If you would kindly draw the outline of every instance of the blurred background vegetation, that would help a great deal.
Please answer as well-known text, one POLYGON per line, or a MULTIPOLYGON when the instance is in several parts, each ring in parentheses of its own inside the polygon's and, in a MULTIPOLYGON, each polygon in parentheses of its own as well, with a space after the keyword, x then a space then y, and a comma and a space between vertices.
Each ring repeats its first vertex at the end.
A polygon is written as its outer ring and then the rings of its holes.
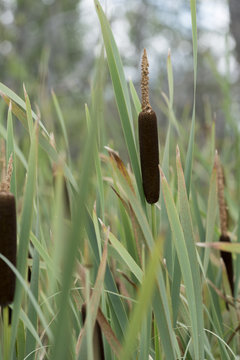
MULTIPOLYGON (((57 134, 56 114, 52 103, 51 88, 57 94, 67 124, 67 128, 71 141, 71 151, 73 156, 82 150, 85 134, 84 104, 90 100, 91 90, 91 81, 94 75, 95 61, 101 50, 101 37, 99 25, 92 1, 86 0, 1 0, 0 5, 0 67, 1 81, 23 97, 22 86, 24 82, 32 103, 40 107, 42 120, 49 130, 57 134)), ((161 92, 167 90, 167 82, 166 61, 169 47, 171 51, 175 86, 174 107, 177 119, 181 122, 188 121, 191 116, 193 95, 193 75, 191 33, 191 17, 188 0, 169 1, 157 0, 108 0, 102 2, 108 15, 123 61, 127 78, 131 78, 138 92, 140 88, 140 60, 143 48, 147 47, 150 64, 150 79, 152 104, 158 114, 160 129, 160 137, 164 137, 167 119, 164 113, 166 109, 161 92)), ((198 0, 197 7, 199 56, 198 61, 197 108, 197 124, 201 127, 196 140, 203 144, 213 116, 216 120, 217 137, 220 142, 226 129, 222 122, 232 121, 239 112, 239 81, 240 41, 240 4, 238 0, 198 0)), ((105 102, 104 117, 108 123, 106 127, 110 139, 112 138, 118 149, 124 151, 122 139, 118 141, 121 127, 116 127, 118 116, 108 72, 103 75, 107 83, 103 92, 105 102)), ((6 108, 1 101, 1 116, 6 108)), ((228 136, 234 137, 230 126, 228 136)))

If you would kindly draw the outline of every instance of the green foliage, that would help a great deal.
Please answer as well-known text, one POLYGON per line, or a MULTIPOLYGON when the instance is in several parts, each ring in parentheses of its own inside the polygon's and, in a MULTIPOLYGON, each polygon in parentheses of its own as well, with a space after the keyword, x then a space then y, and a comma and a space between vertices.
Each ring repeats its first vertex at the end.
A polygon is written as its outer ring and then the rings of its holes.
MULTIPOLYGON (((217 197, 218 181, 214 152, 217 139, 211 115, 209 132, 202 149, 194 132, 199 129, 195 116, 197 68, 197 44, 196 1, 191 1, 194 72, 193 82, 194 98, 192 117, 185 125, 174 114, 174 85, 173 66, 169 52, 166 67, 169 89, 168 95, 162 93, 167 107, 166 112, 169 124, 160 158, 161 176, 161 193, 159 202, 151 207, 145 202, 142 187, 137 140, 134 117, 142 108, 133 82, 127 83, 118 49, 111 28, 98 0, 94 1, 100 22, 108 65, 124 137, 123 141, 128 152, 131 166, 126 166, 116 148, 110 149, 104 118, 104 83, 102 75, 106 66, 102 50, 97 62, 90 106, 85 105, 85 117, 86 139, 83 152, 77 159, 71 156, 71 138, 60 100, 53 91, 51 99, 56 113, 56 122, 60 130, 55 137, 50 135, 44 120, 32 110, 31 99, 24 88, 25 101, 0 82, 0 90, 3 101, 8 105, 5 125, 1 118, 0 133, 6 142, 6 158, 13 156, 13 172, 10 186, 18 205, 18 251, 16 268, 0 253, 0 261, 5 261, 15 274, 17 280, 10 324, 8 308, 4 308, 0 320, 0 360, 47 359, 51 360, 80 359, 96 360, 102 345, 106 359, 227 359, 236 359, 240 348, 240 337, 236 332, 238 315, 237 302, 232 298, 225 268, 219 256, 219 250, 232 252, 235 272, 235 299, 238 295, 240 240, 238 195, 239 191, 238 179, 234 177, 240 159, 229 159, 231 154, 222 152, 221 156, 226 175, 225 194, 230 216, 229 229, 232 243, 217 242, 220 232, 217 197), (22 141, 17 130, 20 126, 27 136, 22 141), (81 318, 86 307, 86 321, 81 318)), ((232 149, 239 146, 239 131, 233 119, 227 123, 235 133, 232 149)), ((119 119, 112 119, 114 129, 119 119)), ((229 105, 224 111, 231 111, 229 105)))

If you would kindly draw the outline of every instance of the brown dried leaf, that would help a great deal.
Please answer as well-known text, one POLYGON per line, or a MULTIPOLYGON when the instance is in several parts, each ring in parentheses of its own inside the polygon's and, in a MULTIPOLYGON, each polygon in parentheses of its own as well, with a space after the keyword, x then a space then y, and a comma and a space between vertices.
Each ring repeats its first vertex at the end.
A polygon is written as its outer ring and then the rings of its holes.
POLYGON ((141 246, 140 248, 140 245, 139 235, 140 233, 140 237, 143 238, 142 232, 140 227, 138 223, 134 212, 130 203, 125 201, 115 188, 112 185, 112 188, 115 193, 118 197, 122 203, 125 209, 129 215, 132 223, 133 230, 136 243, 137 250, 139 259, 142 266, 141 246))
POLYGON ((104 315, 101 310, 100 307, 98 310, 97 321, 101 329, 103 334, 104 334, 106 339, 116 356, 118 356, 121 350, 121 345, 117 338, 115 334, 104 315))
POLYGON ((112 149, 109 147, 105 146, 105 148, 108 152, 113 165, 113 166, 116 165, 119 170, 122 174, 123 176, 126 180, 133 193, 135 194, 134 188, 131 180, 127 170, 123 162, 119 156, 117 152, 116 152, 112 149))

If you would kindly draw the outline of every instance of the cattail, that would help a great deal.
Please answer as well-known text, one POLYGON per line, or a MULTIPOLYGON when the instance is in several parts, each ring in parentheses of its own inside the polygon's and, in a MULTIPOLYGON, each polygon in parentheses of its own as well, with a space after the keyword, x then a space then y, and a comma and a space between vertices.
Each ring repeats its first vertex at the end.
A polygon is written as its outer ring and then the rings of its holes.
MULTIPOLYGON (((0 240, 0 253, 6 257, 15 267, 16 265, 16 210, 15 199, 14 195, 10 193, 10 182, 12 170, 12 157, 10 157, 7 174, 5 177, 5 163, 3 166, 2 177, 2 181, 0 185, 0 233, 1 231, 0 240)), ((14 297, 15 285, 15 275, 6 263, 0 258, 0 306, 5 306, 12 302, 14 297)))
MULTIPOLYGON (((234 294, 234 285, 233 276, 234 278, 233 270, 232 255, 230 252, 222 251, 221 249, 220 254, 224 262, 226 268, 228 279, 230 286, 232 294, 233 296, 234 294)), ((220 242, 231 242, 231 240, 229 236, 227 235, 221 235, 219 239, 220 242)))
POLYGON ((152 109, 149 102, 149 90, 148 83, 149 79, 148 74, 148 65, 149 67, 146 50, 145 48, 142 59, 142 78, 141 82, 142 100, 142 110, 139 114, 138 118, 139 134, 140 156, 143 188, 146 200, 148 203, 152 204, 157 202, 159 198, 160 179, 159 178, 159 170, 158 166, 159 162, 158 137, 157 122, 157 118, 155 113, 152 109))
MULTIPOLYGON (((220 218, 221 234, 220 238, 219 239, 220 242, 231 242, 231 240, 227 233, 228 225, 228 213, 227 208, 225 203, 224 192, 224 176, 222 167, 218 156, 216 152, 215 160, 217 167, 217 172, 218 194, 218 198, 220 218)), ((233 278, 234 276, 233 271, 232 254, 228 252, 224 251, 220 251, 220 254, 223 260, 225 265, 230 286, 232 294, 234 294, 234 283, 233 278)))

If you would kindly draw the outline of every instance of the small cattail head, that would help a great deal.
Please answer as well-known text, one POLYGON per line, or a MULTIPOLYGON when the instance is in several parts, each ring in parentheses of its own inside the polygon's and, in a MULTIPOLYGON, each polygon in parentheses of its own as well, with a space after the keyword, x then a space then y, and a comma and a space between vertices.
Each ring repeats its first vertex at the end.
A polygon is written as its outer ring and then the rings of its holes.
MULTIPOLYGON (((225 183, 224 178, 223 168, 220 162, 220 160, 217 151, 216 152, 215 159, 215 163, 217 170, 218 197, 219 209, 220 219, 221 235, 219 239, 220 242, 231 242, 231 240, 227 233, 228 229, 228 212, 227 207, 225 202, 224 191, 224 187, 225 183)), ((220 251, 220 254, 224 262, 226 269, 229 282, 231 289, 233 295, 234 293, 234 279, 233 281, 234 276, 233 269, 232 254, 228 252, 224 251, 220 251)))
MULTIPOLYGON (((1 231, 0 244, 0 252, 16 267, 16 209, 15 200, 14 196, 10 193, 6 192, 0 192, 0 227, 1 231)), ((0 306, 5 306, 13 301, 15 288, 15 275, 5 262, 0 258, 0 306)))
MULTIPOLYGON (((229 252, 224 251, 220 251, 220 254, 224 262, 226 269, 229 282, 232 293, 232 296, 234 293, 234 282, 233 277, 234 279, 233 269, 232 254, 229 252)), ((227 235, 221 235, 219 239, 220 242, 231 242, 231 240, 229 236, 227 235)))
POLYGON ((217 168, 217 176, 218 192, 218 196, 219 210, 220 218, 221 234, 223 235, 227 235, 228 225, 228 212, 227 207, 225 202, 224 191, 225 180, 224 177, 223 168, 220 162, 220 160, 218 155, 216 152, 215 161, 217 168))
MULTIPOLYGON (((1 233, 0 238, 0 253, 6 257, 15 267, 16 265, 16 208, 15 199, 14 195, 9 192, 10 188, 10 184, 13 165, 13 161, 12 154, 9 160, 8 165, 7 171, 6 173, 5 152, 5 148, 2 144, 2 152, 3 156, 2 161, 2 180, 0 184, 0 229, 1 233)), ((14 297, 15 285, 15 275, 6 263, 0 258, 0 306, 5 306, 12 302, 14 297)))

